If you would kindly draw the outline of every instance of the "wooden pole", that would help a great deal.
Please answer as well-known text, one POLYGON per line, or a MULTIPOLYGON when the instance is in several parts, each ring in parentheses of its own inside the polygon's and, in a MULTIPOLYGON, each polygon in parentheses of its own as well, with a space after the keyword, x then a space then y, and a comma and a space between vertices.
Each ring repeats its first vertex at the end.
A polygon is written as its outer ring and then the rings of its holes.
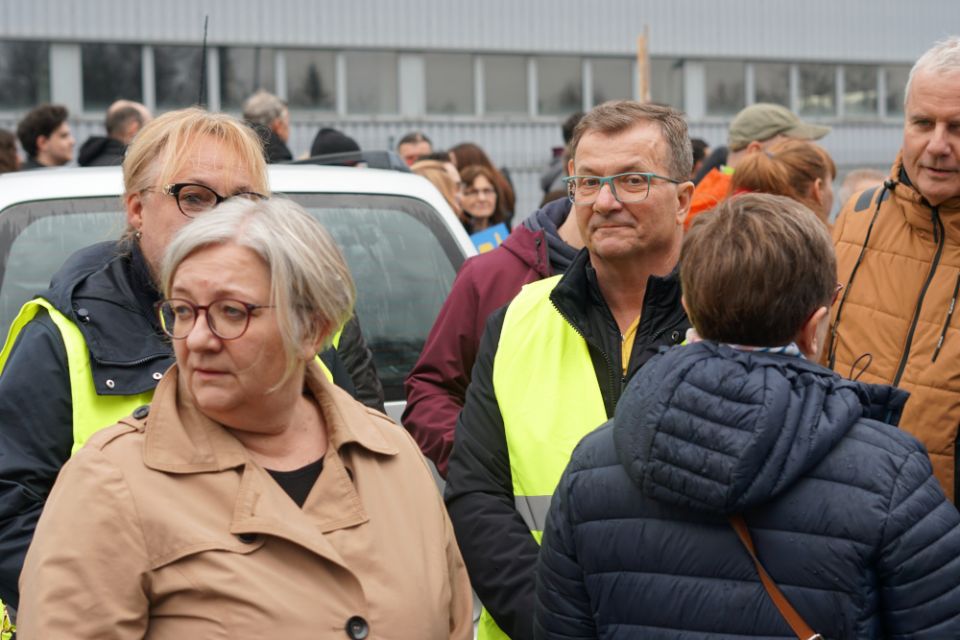
POLYGON ((650 102, 650 75, 649 52, 648 48, 649 40, 649 25, 645 24, 642 34, 637 37, 637 63, 638 85, 638 92, 639 102, 650 102))

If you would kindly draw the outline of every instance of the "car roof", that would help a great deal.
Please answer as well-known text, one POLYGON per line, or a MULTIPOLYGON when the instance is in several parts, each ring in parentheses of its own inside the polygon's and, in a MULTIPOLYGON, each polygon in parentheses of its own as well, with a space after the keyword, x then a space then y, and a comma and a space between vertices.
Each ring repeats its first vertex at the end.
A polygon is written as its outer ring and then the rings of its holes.
MULTIPOLYGON (((424 201, 439 212, 445 224, 456 238, 467 256, 475 254, 475 250, 462 225, 437 189, 425 178, 406 172, 360 168, 311 165, 268 165, 270 185, 274 193, 315 193, 381 195, 410 197, 424 201)), ((120 196, 123 190, 121 167, 80 167, 39 169, 0 174, 0 211, 16 203, 82 198, 120 196)))

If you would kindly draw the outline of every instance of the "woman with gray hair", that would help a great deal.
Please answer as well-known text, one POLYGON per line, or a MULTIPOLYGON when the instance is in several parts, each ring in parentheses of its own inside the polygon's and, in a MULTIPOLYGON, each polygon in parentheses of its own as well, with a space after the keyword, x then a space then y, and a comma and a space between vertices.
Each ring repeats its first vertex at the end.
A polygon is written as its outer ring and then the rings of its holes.
POLYGON ((327 232, 296 204, 282 199, 224 202, 216 216, 199 217, 175 236, 164 255, 161 277, 164 299, 157 306, 160 324, 173 343, 176 361, 159 383, 152 404, 94 436, 66 465, 44 509, 21 579, 20 637, 135 638, 242 637, 254 629, 268 637, 340 637, 465 638, 472 637, 472 598, 465 569, 436 486, 413 440, 379 413, 368 410, 326 380, 313 358, 352 311, 355 290, 347 266, 327 232))

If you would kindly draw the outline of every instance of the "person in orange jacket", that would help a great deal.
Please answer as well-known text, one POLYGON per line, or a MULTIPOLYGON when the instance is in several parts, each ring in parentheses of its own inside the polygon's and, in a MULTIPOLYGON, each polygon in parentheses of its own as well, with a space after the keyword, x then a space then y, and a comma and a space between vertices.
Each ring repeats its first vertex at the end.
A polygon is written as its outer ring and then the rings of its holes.
POLYGON ((708 172, 696 186, 689 213, 683 224, 687 231, 696 215, 715 207, 728 193, 733 173, 739 161, 749 153, 759 150, 765 150, 774 143, 786 138, 809 140, 818 140, 830 132, 830 127, 802 122, 799 117, 784 106, 770 103, 758 103, 742 109, 730 124, 728 135, 728 156, 726 164, 708 172))

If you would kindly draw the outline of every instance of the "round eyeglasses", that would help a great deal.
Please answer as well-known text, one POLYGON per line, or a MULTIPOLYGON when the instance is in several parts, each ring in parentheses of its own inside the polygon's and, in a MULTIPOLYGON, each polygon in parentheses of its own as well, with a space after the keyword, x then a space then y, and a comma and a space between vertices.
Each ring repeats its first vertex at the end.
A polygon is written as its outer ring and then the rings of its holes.
POLYGON ((204 311, 207 324, 211 332, 220 339, 229 340, 241 337, 247 331, 252 311, 264 308, 273 308, 273 305, 258 305, 230 299, 219 299, 207 305, 197 305, 187 300, 174 298, 158 302, 156 306, 161 327, 165 334, 171 338, 179 340, 187 338, 193 329, 200 311, 204 311))
POLYGON ((268 198, 260 193, 246 191, 237 193, 226 197, 220 195, 207 186, 193 183, 175 183, 162 186, 161 192, 175 198, 180 211, 185 216, 191 218, 209 211, 226 200, 235 197, 239 197, 257 201, 268 198))
POLYGON ((612 196, 619 202, 625 204, 635 203, 645 200, 649 193, 651 182, 655 179, 679 185, 680 181, 667 177, 645 172, 626 172, 605 177, 584 175, 574 175, 563 179, 568 191, 568 196, 572 203, 580 205, 590 205, 596 202, 604 184, 609 185, 612 196))

